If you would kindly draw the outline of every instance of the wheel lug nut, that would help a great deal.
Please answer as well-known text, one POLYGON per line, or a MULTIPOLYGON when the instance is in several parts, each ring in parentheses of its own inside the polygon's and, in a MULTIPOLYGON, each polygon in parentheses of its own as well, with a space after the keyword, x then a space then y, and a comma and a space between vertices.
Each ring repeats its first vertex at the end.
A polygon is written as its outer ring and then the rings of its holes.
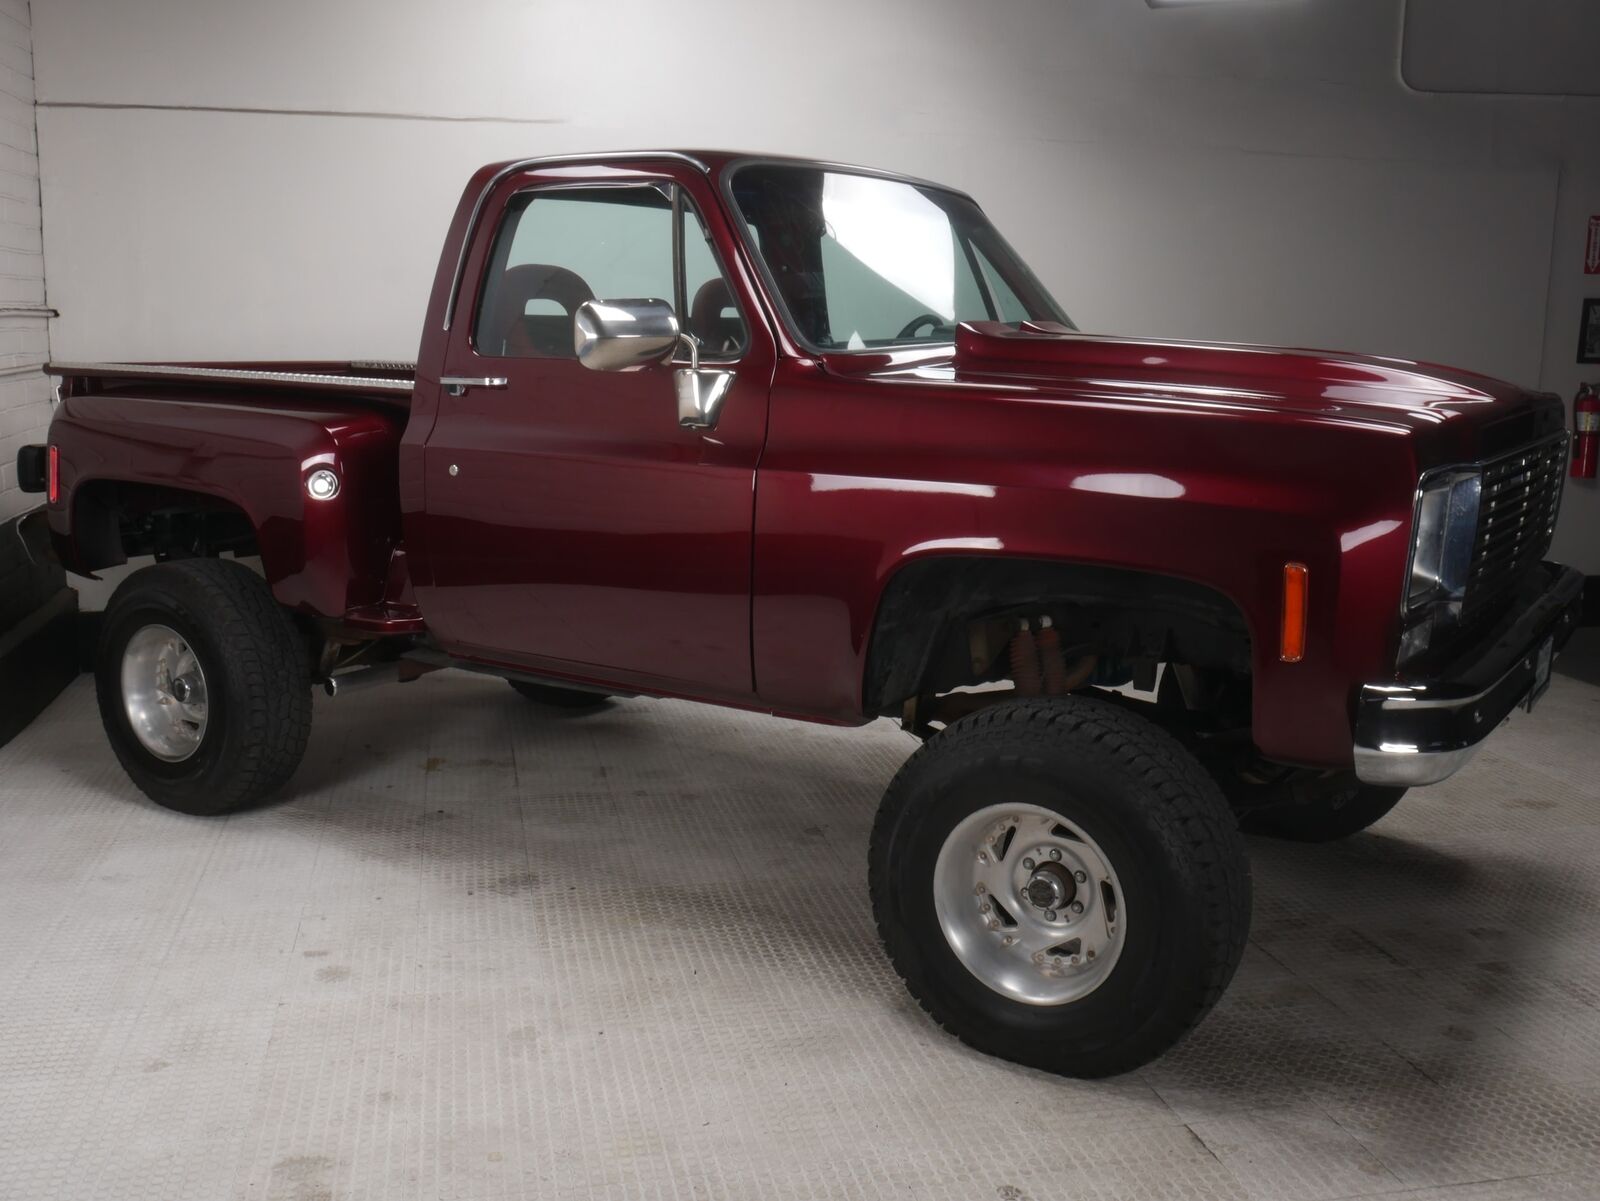
POLYGON ((1074 878, 1079 883, 1085 883, 1087 878, 1085 871, 1079 870, 1074 873, 1074 878))
POLYGON ((1081 902, 1073 901, 1070 907, 1071 911, 1075 914, 1082 914, 1084 907, 1081 902))
POLYGON ((1062 857, 1062 852, 1058 849, 1052 848, 1049 852, 1050 859, 1054 861, 1059 861, 1062 857))
POLYGON ((1016 937, 1007 935, 1002 940, 1003 945, 1008 947, 1014 945, 1016 941, 1016 937))
POLYGON ((1054 909, 1046 911, 1045 916, 1047 921, 1053 921, 1057 920, 1057 913, 1054 909))
POLYGON ((992 917, 987 920, 987 925, 989 929, 994 930, 999 928, 999 923, 998 919, 992 917))
POLYGON ((1022 862, 1022 867, 1026 870, 1032 871, 1035 867, 1035 861, 1030 858, 1024 858, 1022 862))
POLYGON ((975 888, 976 895, 983 896, 987 893, 986 885, 982 883, 978 883, 975 888))

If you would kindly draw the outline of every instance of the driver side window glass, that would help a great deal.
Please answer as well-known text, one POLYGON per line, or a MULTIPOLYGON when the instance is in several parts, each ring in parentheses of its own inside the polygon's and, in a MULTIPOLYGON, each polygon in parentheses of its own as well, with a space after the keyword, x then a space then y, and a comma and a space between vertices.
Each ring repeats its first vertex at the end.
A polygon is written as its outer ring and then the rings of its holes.
MULTIPOLYGON (((671 202, 657 187, 536 190, 513 197, 497 234, 474 327, 473 344, 479 354, 492 356, 574 358, 573 318, 579 306, 587 300, 657 299, 673 303, 674 287, 671 202)), ((718 266, 699 216, 686 201, 684 242, 686 314, 679 314, 681 327, 701 338, 707 357, 737 353, 744 345, 744 325, 718 266)))
POLYGON ((590 299, 672 298, 671 213, 667 199, 654 188, 596 188, 524 193, 512 199, 496 238, 474 330, 474 345, 482 355, 575 358, 572 321, 578 307, 590 299))
POLYGON ((747 341, 746 326, 713 250, 709 233, 692 203, 685 196, 683 233, 686 316, 679 315, 683 329, 700 340, 702 359, 723 359, 735 357, 744 351, 747 341))

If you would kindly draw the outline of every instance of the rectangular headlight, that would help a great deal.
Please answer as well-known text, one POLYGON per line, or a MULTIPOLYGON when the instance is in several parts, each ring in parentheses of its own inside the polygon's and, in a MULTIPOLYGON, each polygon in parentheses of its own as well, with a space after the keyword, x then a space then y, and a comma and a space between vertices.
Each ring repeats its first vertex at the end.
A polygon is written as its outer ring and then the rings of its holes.
POLYGON ((1476 536, 1481 494, 1481 475, 1476 469, 1436 473, 1423 483, 1417 503, 1411 571, 1406 602, 1409 609, 1436 602, 1460 602, 1465 594, 1476 536))

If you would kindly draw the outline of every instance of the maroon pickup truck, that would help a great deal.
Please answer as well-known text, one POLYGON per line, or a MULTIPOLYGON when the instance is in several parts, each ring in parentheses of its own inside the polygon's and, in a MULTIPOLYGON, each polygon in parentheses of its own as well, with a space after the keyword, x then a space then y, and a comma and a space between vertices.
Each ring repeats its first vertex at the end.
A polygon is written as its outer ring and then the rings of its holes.
POLYGON ((1085 336, 964 193, 886 172, 774 157, 647 151, 491 164, 468 183, 444 244, 416 363, 53 364, 61 399, 46 446, 24 449, 18 474, 47 498, 58 555, 81 575, 153 555, 118 588, 105 613, 96 669, 100 711, 111 743, 135 783, 162 806, 216 815, 256 801, 289 780, 307 743, 312 694, 455 667, 501 677, 534 703, 580 710, 613 695, 673 696, 844 725, 893 716, 922 741, 884 796, 870 842, 870 898, 892 963, 934 1019, 982 1050, 1068 1074, 1113 1074, 1155 1057, 1199 1020, 1228 984, 1247 936, 1251 882, 1239 829, 1315 841, 1360 831, 1415 786, 1452 773, 1514 708, 1535 702, 1577 617, 1581 577, 1545 561, 1560 498, 1566 443, 1559 400, 1463 371, 1347 354, 1085 336))

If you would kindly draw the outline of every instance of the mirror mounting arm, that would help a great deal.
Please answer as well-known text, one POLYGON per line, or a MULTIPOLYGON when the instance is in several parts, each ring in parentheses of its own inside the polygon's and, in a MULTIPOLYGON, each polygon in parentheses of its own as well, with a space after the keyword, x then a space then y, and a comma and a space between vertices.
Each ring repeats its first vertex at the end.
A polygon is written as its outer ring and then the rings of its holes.
POLYGON ((711 429, 716 427, 722 405, 733 382, 734 372, 724 369, 702 369, 699 364, 700 339, 684 331, 679 336, 680 343, 688 346, 690 366, 677 368, 674 373, 674 385, 677 396, 680 427, 694 429, 711 429))

